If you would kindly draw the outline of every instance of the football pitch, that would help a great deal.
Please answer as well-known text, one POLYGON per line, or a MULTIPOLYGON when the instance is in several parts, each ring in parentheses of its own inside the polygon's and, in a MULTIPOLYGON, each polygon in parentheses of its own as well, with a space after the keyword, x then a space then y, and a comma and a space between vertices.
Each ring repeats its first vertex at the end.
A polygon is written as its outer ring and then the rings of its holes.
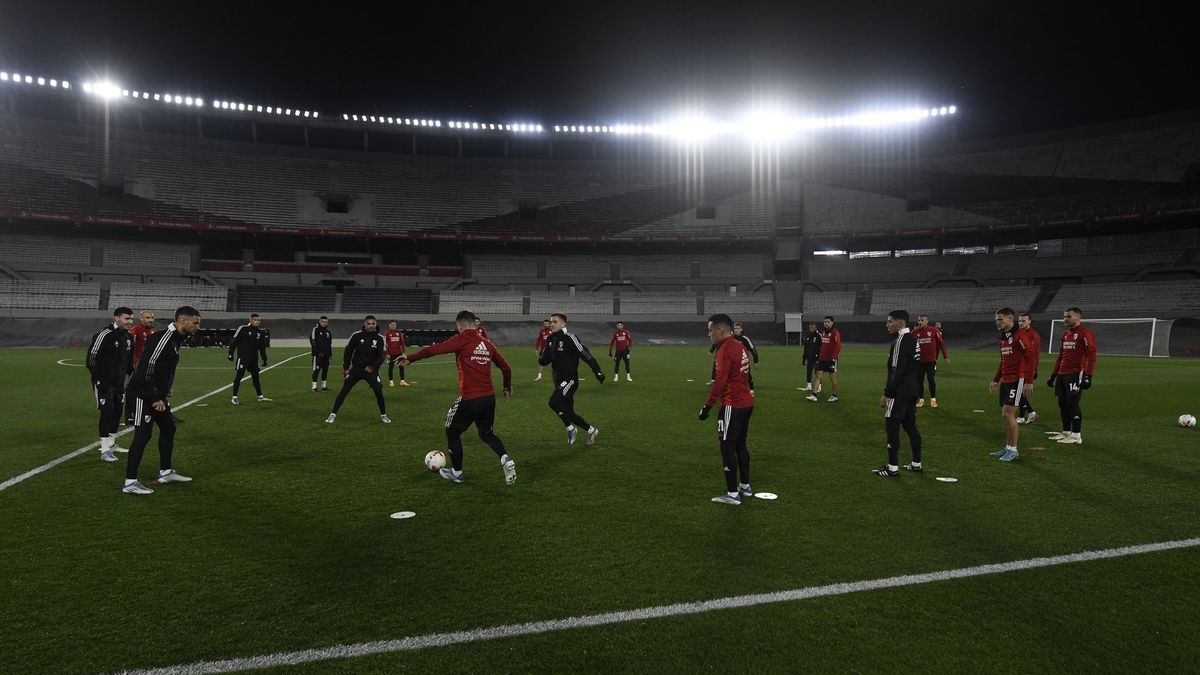
MULTIPOLYGON (((422 466, 426 452, 445 449, 443 422, 456 393, 454 363, 443 356, 409 367, 410 389, 384 388, 392 425, 381 425, 368 387, 358 385, 332 425, 324 423, 340 380, 324 393, 309 392, 309 361, 300 349, 274 349, 262 383, 272 402, 256 403, 248 379, 234 408, 225 390, 179 408, 230 383, 233 371, 222 350, 184 350, 176 380, 176 468, 195 482, 155 486, 156 441, 148 447, 141 474, 152 496, 121 494, 125 462, 102 463, 95 448, 0 490, 0 672, 111 672, 230 660, 228 669, 287 664, 299 672, 855 671, 990 672, 1190 671, 1200 653, 1200 431, 1177 428, 1179 413, 1200 413, 1200 360, 1101 357, 1093 388, 1085 394, 1082 447, 1046 441, 1059 422, 1053 392, 1039 381, 1032 398, 1043 419, 1021 429, 1020 460, 1004 465, 988 455, 1004 444, 996 396, 986 390, 999 358, 992 352, 957 352, 939 372, 939 409, 918 411, 927 473, 886 480, 869 473, 886 459, 880 398, 887 347, 843 350, 838 403, 805 401, 799 348, 764 347, 750 436, 753 487, 780 496, 729 507, 709 501, 724 490, 714 419, 697 421, 711 361, 703 347, 640 347, 633 352, 634 382, 612 382, 612 364, 596 346, 609 381, 584 378, 576 409, 601 430, 595 446, 567 445, 562 425, 548 408, 549 376, 537 384, 531 348, 502 349, 514 368, 515 398, 498 400, 496 429, 517 464, 518 482, 506 486, 496 458, 471 430, 464 437, 466 482, 452 485, 422 466), (856 583, 1181 540, 1175 548, 1102 558, 1015 565, 892 583, 856 583), (413 519, 388 518, 407 509, 413 519)), ((0 482, 23 474, 96 441, 97 416, 80 350, 0 349, 0 367, 5 374, 0 482)))

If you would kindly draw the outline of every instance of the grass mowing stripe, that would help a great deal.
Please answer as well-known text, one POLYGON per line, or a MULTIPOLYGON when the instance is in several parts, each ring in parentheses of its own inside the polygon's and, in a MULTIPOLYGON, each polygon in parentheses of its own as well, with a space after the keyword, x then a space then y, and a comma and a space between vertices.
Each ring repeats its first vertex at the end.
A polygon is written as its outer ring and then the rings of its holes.
MULTIPOLYGON (((0 483, 0 491, 5 490, 34 476, 44 472, 66 461, 99 447, 99 441, 96 441, 26 472, 0 483)), ((171 409, 180 410, 232 387, 232 382, 222 387, 202 395, 171 409)), ((312 356, 305 354, 300 354, 287 358, 276 364, 263 368, 260 372, 264 373, 301 356, 312 356)), ((134 427, 130 426, 123 430, 116 433, 113 437, 120 437, 133 431, 134 427)))
POLYGON ((121 671, 128 675, 193 675, 231 672, 405 651, 505 638, 542 634, 551 632, 699 613, 916 585, 1069 564, 1196 547, 1200 546, 1199 538, 1194 538, 981 565, 935 572, 895 576, 878 579, 832 584, 771 593, 746 595, 560 619, 444 633, 431 634, 400 639, 353 644, 218 661, 199 662, 171 667, 121 671))

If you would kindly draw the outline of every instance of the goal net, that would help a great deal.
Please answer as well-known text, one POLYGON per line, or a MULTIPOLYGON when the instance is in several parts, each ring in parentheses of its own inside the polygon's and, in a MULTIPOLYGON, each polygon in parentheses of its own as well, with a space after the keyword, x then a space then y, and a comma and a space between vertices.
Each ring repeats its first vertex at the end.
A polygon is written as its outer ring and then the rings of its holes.
MULTIPOLYGON (((1115 355, 1128 355, 1158 357, 1169 357, 1170 336, 1173 320, 1149 318, 1109 319, 1086 319, 1082 322, 1090 328, 1096 337, 1098 354, 1115 355)), ((1048 352, 1055 355, 1058 351, 1061 336, 1066 328, 1064 323, 1060 318, 1052 321, 1050 336, 1044 338, 1048 345, 1048 352)))

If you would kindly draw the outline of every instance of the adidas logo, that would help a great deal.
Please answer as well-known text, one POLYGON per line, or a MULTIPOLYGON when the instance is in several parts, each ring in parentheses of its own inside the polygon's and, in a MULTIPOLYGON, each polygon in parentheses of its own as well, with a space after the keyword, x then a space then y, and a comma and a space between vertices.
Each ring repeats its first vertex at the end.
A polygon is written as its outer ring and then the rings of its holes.
POLYGON ((485 356, 490 356, 490 351, 488 350, 483 342, 479 342, 474 351, 474 355, 485 356))

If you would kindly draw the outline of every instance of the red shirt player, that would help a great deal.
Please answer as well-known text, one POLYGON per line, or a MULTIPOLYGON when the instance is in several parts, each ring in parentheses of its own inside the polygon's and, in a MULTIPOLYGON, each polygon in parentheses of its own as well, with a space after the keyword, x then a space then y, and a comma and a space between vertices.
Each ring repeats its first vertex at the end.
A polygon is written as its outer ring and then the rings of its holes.
MULTIPOLYGON (((548 318, 542 321, 542 326, 538 333, 535 343, 535 352, 539 357, 546 346, 548 338, 553 332, 548 318)), ((544 367, 539 362, 537 374, 535 378, 535 382, 541 380, 544 367)))
POLYGON ((1050 437, 1061 443, 1082 444, 1081 433, 1082 414, 1080 406, 1082 391, 1090 388, 1096 363, 1097 345, 1094 333, 1082 323, 1082 311, 1078 308, 1073 307, 1065 310, 1063 316, 1065 329, 1060 339, 1060 347, 1054 370, 1047 383, 1055 388, 1059 403, 1063 432, 1050 437))
POLYGON ((837 361, 840 355, 841 343, 840 331, 836 328, 833 317, 827 315, 823 321, 823 330, 818 331, 820 339, 820 349, 816 369, 816 382, 811 393, 806 396, 807 399, 815 402, 819 400, 816 394, 820 393, 823 374, 828 372, 832 388, 832 393, 828 401, 836 402, 838 398, 837 361))
POLYGON ((446 418, 446 438, 453 468, 443 468, 438 472, 442 477, 455 483, 463 483, 463 449, 460 435, 475 423, 480 438, 498 455, 507 485, 516 482, 515 463, 508 455, 500 438, 494 434, 495 398, 490 367, 494 364, 503 372, 503 393, 506 398, 511 396, 511 369, 496 346, 474 328, 475 314, 464 310, 456 316, 457 335, 445 341, 423 348, 401 363, 413 362, 439 354, 455 353, 459 382, 458 397, 450 408, 446 418))
POLYGON ((630 352, 633 342, 630 332, 625 329, 623 322, 618 322, 610 340, 609 349, 609 356, 615 358, 614 371, 614 382, 618 381, 620 366, 624 361, 627 377, 627 381, 632 382, 629 357, 630 352), (614 357, 614 346, 616 351, 614 357))
POLYGON ((699 414, 699 420, 706 420, 714 404, 720 399, 722 405, 718 422, 718 434, 727 490, 725 494, 712 498, 715 502, 733 505, 740 505, 742 496, 752 494, 749 475, 748 430, 755 400, 750 391, 749 382, 751 359, 746 347, 733 334, 733 321, 727 314, 716 314, 709 318, 708 327, 710 339, 717 348, 715 356, 716 374, 708 397, 699 414))
POLYGON ((144 349, 148 337, 157 331, 154 325, 155 317, 153 311, 149 310, 144 310, 139 315, 140 323, 132 328, 130 331, 134 338, 134 345, 132 355, 133 364, 136 366, 139 361, 144 349))
POLYGON ((476 318, 474 321, 474 326, 473 326, 478 333, 480 337, 487 338, 488 336, 486 328, 482 326, 480 319, 476 318))
POLYGON ((995 323, 1000 335, 999 345, 1001 357, 997 372, 989 386, 989 391, 993 393, 1000 392, 999 401, 1006 433, 1006 447, 990 454, 1002 461, 1010 462, 1018 458, 1017 446, 1019 430, 1017 418, 1022 399, 1032 391, 1032 379, 1037 357, 1032 340, 1025 331, 1018 330, 1015 312, 1010 308, 1003 308, 995 314, 995 323))
MULTIPOLYGON (((948 367, 950 362, 943 337, 940 330, 930 325, 928 315, 919 315, 916 328, 911 331, 921 353, 920 366, 922 373, 922 386, 928 380, 930 396, 930 405, 934 408, 938 407, 936 395, 936 380, 937 358, 939 351, 948 367)), ((925 402, 922 390, 921 395, 916 404, 916 408, 923 407, 925 402)))
MULTIPOLYGON (((1029 378, 1030 382, 1034 382, 1038 379, 1042 341, 1040 334, 1033 328, 1031 314, 1023 313, 1018 316, 1018 330, 1026 336, 1031 346, 1033 361, 1033 370, 1029 378)), ((1018 423, 1025 424, 1032 424, 1037 420, 1038 415, 1030 400, 1031 393, 1022 397, 1018 418, 1018 423)))
MULTIPOLYGON (((393 378, 395 369, 398 363, 404 356, 407 347, 404 333, 398 329, 397 322, 391 321, 388 330, 382 333, 387 351, 389 386, 394 387, 395 383, 393 378)), ((400 387, 408 387, 412 386, 405 380, 405 370, 403 364, 399 364, 400 387)))

